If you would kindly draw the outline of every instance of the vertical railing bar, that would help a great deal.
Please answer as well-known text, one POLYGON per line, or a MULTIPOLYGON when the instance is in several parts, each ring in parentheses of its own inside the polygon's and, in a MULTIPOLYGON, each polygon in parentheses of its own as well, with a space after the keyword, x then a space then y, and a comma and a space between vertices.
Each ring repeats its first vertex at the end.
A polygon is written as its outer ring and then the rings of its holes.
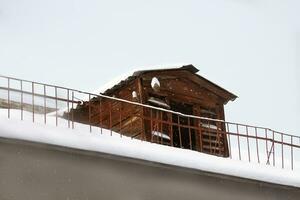
POLYGON ((159 136, 158 138, 159 130, 159 122, 160 124, 159 119, 159 111, 156 111, 155 120, 156 121, 155 124, 155 128, 156 134, 154 138, 155 138, 155 143, 159 143, 159 136))
POLYGON ((34 82, 32 82, 32 113, 33 113, 32 117, 33 123, 35 121, 35 117, 34 113, 35 115, 34 101, 34 82))
POLYGON ((43 89, 44 103, 44 124, 46 124, 47 123, 46 118, 47 111, 45 110, 47 109, 46 104, 46 86, 47 85, 43 84, 43 89))
POLYGON ((173 126, 172 113, 170 113, 169 117, 170 115, 169 121, 171 122, 170 129, 170 136, 171 142, 170 140, 171 144, 172 148, 174 145, 174 139, 173 130, 173 126))
POLYGON ((269 151, 268 148, 268 131, 269 130, 265 129, 265 133, 266 143, 266 154, 267 158, 269 153, 267 152, 269 151))
POLYGON ((151 131, 150 129, 151 137, 151 143, 153 143, 153 137, 154 133, 153 128, 153 110, 154 109, 150 108, 150 123, 151 123, 150 127, 151 131))
POLYGON ((110 110, 109 113, 110 113, 109 120, 110 120, 109 125, 110 123, 109 127, 110 131, 110 135, 112 136, 112 100, 109 100, 110 104, 109 109, 110 110))
POLYGON ((8 90, 7 95, 8 110, 8 118, 10 118, 11 112, 10 114, 11 110, 10 112, 11 107, 10 109, 11 105, 10 104, 10 78, 7 78, 7 90, 8 88, 7 92, 8 90))
POLYGON ((216 138, 215 147, 215 151, 216 155, 219 154, 217 155, 221 155, 221 151, 220 138, 219 127, 221 127, 220 123, 218 122, 216 122, 216 138))
POLYGON ((210 122, 211 121, 207 120, 208 126, 207 130, 208 130, 209 139, 210 153, 211 154, 213 154, 212 145, 212 138, 210 128, 210 122))
POLYGON ((198 120, 199 134, 199 139, 200 147, 200 151, 203 152, 203 139, 201 125, 201 120, 198 120))
POLYGON ((88 111, 89 110, 88 116, 89 122, 89 128, 90 134, 92 132, 91 117, 91 94, 89 94, 88 111))
POLYGON ((226 122, 227 132, 229 134, 225 134, 228 135, 229 150, 229 155, 232 160, 232 156, 231 141, 231 136, 229 128, 229 124, 227 123, 226 122))
POLYGON ((246 131, 247 139, 247 143, 248 155, 248 159, 250 163, 251 161, 250 149, 249 142, 249 133, 248 126, 246 126, 246 131))
POLYGON ((67 110, 68 114, 68 128, 70 128, 70 104, 69 106, 70 102, 70 93, 69 95, 70 91, 71 90, 67 89, 67 106, 68 112, 67 110))
POLYGON ((120 103, 120 127, 119 134, 120 132, 120 137, 122 137, 122 102, 118 102, 120 103))
POLYGON ((192 151, 192 141, 191 132, 191 128, 190 117, 187 117, 188 121, 188 125, 189 129, 188 127, 189 131, 189 138, 190 148, 192 151))
POLYGON ((277 165, 275 163, 275 142, 274 144, 275 138, 274 131, 272 131, 272 138, 273 142, 272 140, 273 144, 273 166, 277 165))
POLYGON ((177 119, 179 134, 180 148, 182 148, 182 142, 181 133, 180 120, 179 115, 177 115, 177 119))
POLYGON ((260 163, 259 150, 258 144, 258 140, 257 127, 255 127, 255 131, 256 141, 256 145, 257 155, 258 163, 260 163))
POLYGON ((23 114, 24 114, 23 111, 23 94, 24 96, 23 91, 23 82, 24 81, 20 80, 20 84, 21 96, 21 119, 22 121, 24 117, 23 114))
POLYGON ((291 169, 294 170, 294 160, 293 147, 293 136, 291 136, 291 169))
POLYGON ((73 130, 74 128, 74 92, 72 89, 72 99, 71 108, 72 106, 71 110, 72 110, 71 114, 72 128, 73 130))
MULTIPOLYGON (((134 105, 133 104, 133 109, 131 110, 131 114, 132 116, 130 118, 130 130, 132 131, 132 135, 136 134, 134 133, 133 124, 134 111, 136 106, 134 105)), ((133 137, 130 138, 133 139, 133 137)))
POLYGON ((283 142, 283 135, 281 132, 281 147, 282 161, 282 169, 284 169, 284 155, 283 142))
POLYGON ((274 147, 274 143, 272 143, 270 150, 267 156, 267 162, 268 166, 270 163, 270 159, 272 151, 272 150, 274 147))
POLYGON ((160 132, 161 138, 160 139, 162 145, 163 143, 163 120, 162 111, 160 111, 160 132))
POLYGON ((236 124, 237 130, 238 146, 239 154, 239 160, 241 160, 241 154, 240 143, 240 139, 239 126, 240 125, 236 124))
POLYGON ((102 125, 103 127, 102 120, 102 99, 99 95, 98 99, 99 97, 99 116, 100 130, 101 134, 103 134, 102 125))
POLYGON ((55 114, 56 126, 58 126, 58 103, 57 100, 58 102, 57 92, 57 88, 55 85, 55 114))

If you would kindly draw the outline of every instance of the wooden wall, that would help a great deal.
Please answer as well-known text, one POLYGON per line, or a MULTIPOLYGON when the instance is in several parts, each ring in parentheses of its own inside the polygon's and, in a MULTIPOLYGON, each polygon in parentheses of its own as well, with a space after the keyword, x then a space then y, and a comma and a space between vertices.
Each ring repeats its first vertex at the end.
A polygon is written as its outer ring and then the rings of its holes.
MULTIPOLYGON (((72 111, 78 122, 89 123, 105 128, 111 129, 124 135, 136 138, 168 145, 181 146, 203 152, 228 157, 228 150, 227 139, 216 130, 226 131, 222 124, 204 120, 188 119, 176 116, 166 112, 158 111, 118 101, 103 98, 99 99, 94 99, 72 111), (165 139, 161 136, 153 135, 153 132, 162 133, 168 136, 171 140, 165 139), (175 124, 189 125, 197 128, 184 129, 175 124), (193 143, 189 144, 185 144, 187 139, 193 143), (90 108, 91 116, 86 115, 90 108), (188 134, 188 137, 182 136, 188 134), (173 143, 176 139, 177 143, 173 143)), ((224 109, 223 107, 225 100, 213 92, 209 90, 204 85, 200 85, 193 81, 195 75, 187 71, 161 72, 153 72, 147 73, 128 82, 122 87, 112 92, 111 96, 127 100, 141 103, 165 108, 164 106, 156 105, 148 100, 152 98, 157 99, 169 105, 171 110, 181 112, 187 114, 216 119, 224 119, 224 109), (160 83, 159 89, 152 89, 151 82, 153 77, 156 77, 160 83), (138 95, 134 98, 133 92, 138 95), (177 111, 175 105, 179 106, 177 111)))

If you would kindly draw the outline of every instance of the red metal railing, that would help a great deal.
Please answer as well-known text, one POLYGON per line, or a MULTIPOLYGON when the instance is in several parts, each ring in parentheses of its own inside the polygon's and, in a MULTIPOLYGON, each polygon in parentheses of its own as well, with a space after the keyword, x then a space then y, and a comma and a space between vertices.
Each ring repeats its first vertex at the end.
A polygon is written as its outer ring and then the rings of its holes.
POLYGON ((99 94, 99 95, 63 87, 36 82, 29 81, 5 76, 0 76, 0 107, 7 112, 7 118, 18 118, 22 120, 28 120, 24 115, 24 111, 31 113, 31 117, 30 121, 47 124, 54 124, 57 126, 66 126, 73 129, 75 128, 74 111, 75 108, 83 104, 83 100, 91 102, 87 107, 89 131, 103 133, 104 130, 109 130, 111 135, 116 131, 122 137, 127 129, 133 130, 134 124, 141 122, 142 126, 149 125, 148 130, 151 136, 147 140, 146 129, 144 126, 141 132, 132 133, 132 138, 136 138, 165 145, 194 150, 216 155, 222 155, 221 149, 227 148, 229 157, 233 159, 266 164, 281 168, 300 169, 300 152, 300 137, 275 131, 271 129, 267 128, 231 122, 215 119, 183 114, 166 109, 151 106, 99 94), (126 109, 131 111, 130 119, 125 119, 127 115, 124 114, 126 109), (93 121, 95 115, 97 116, 98 122, 93 121), (201 138, 201 142, 199 143, 195 138, 201 138), (144 112, 137 112, 141 107, 144 112), (66 114, 62 117, 62 109, 66 114), (61 123, 63 120, 68 122, 65 124, 61 123), (48 122, 54 118, 56 121, 48 122), (109 112, 103 112, 109 108, 109 112), (148 116, 144 113, 146 109, 148 116), (96 126, 100 127, 96 131, 96 126), (38 118, 35 116, 43 116, 38 118), (18 111, 18 113, 12 111, 18 111))

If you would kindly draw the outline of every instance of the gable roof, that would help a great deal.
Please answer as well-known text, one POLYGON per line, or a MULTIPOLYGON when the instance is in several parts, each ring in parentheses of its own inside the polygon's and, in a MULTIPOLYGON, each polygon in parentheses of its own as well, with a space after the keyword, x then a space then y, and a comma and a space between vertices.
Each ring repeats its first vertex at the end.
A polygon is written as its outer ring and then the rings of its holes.
POLYGON ((151 68, 143 70, 135 70, 125 74, 117 78, 106 84, 95 92, 96 93, 100 93, 106 95, 111 95, 117 90, 125 86, 138 77, 139 77, 147 73, 163 71, 187 71, 193 74, 197 78, 193 78, 193 81, 200 85, 202 85, 211 91, 222 97, 226 100, 226 103, 231 100, 231 101, 236 100, 237 96, 216 84, 203 77, 198 74, 196 74, 200 71, 194 66, 191 64, 187 64, 189 65, 183 65, 175 67, 166 68, 162 67, 158 68, 151 68))

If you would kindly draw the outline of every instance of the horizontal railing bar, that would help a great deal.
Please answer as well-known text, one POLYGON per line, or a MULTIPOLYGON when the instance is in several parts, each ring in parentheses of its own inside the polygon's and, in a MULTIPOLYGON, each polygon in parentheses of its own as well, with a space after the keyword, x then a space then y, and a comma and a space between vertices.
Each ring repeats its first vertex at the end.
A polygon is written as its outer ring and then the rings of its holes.
MULTIPOLYGON (((195 126, 191 126, 182 124, 177 124, 179 123, 172 122, 156 119, 155 118, 151 120, 154 122, 156 122, 169 125, 172 126, 177 126, 181 128, 189 128, 194 130, 198 130, 201 129, 201 131, 205 131, 218 132, 224 135, 228 135, 239 136, 247 138, 258 139, 260 140, 273 142, 279 144, 296 147, 296 148, 300 148, 300 145, 297 145, 284 142, 276 140, 274 140, 270 138, 263 137, 251 135, 234 133, 226 131, 219 130, 208 128, 195 126)), ((149 121, 152 118, 144 116, 144 119, 149 121)))
MULTIPOLYGON (((34 96, 38 96, 38 97, 50 99, 55 100, 67 102, 74 103, 80 103, 80 101, 74 101, 62 98, 56 97, 58 98, 42 94, 35 93, 34 92, 34 96)), ((9 90, 10 92, 14 92, 26 94, 31 95, 33 94, 32 92, 16 89, 14 89, 10 88, 9 90)), ((7 90, 7 88, 1 87, 0 86, 0 90, 7 90)))

